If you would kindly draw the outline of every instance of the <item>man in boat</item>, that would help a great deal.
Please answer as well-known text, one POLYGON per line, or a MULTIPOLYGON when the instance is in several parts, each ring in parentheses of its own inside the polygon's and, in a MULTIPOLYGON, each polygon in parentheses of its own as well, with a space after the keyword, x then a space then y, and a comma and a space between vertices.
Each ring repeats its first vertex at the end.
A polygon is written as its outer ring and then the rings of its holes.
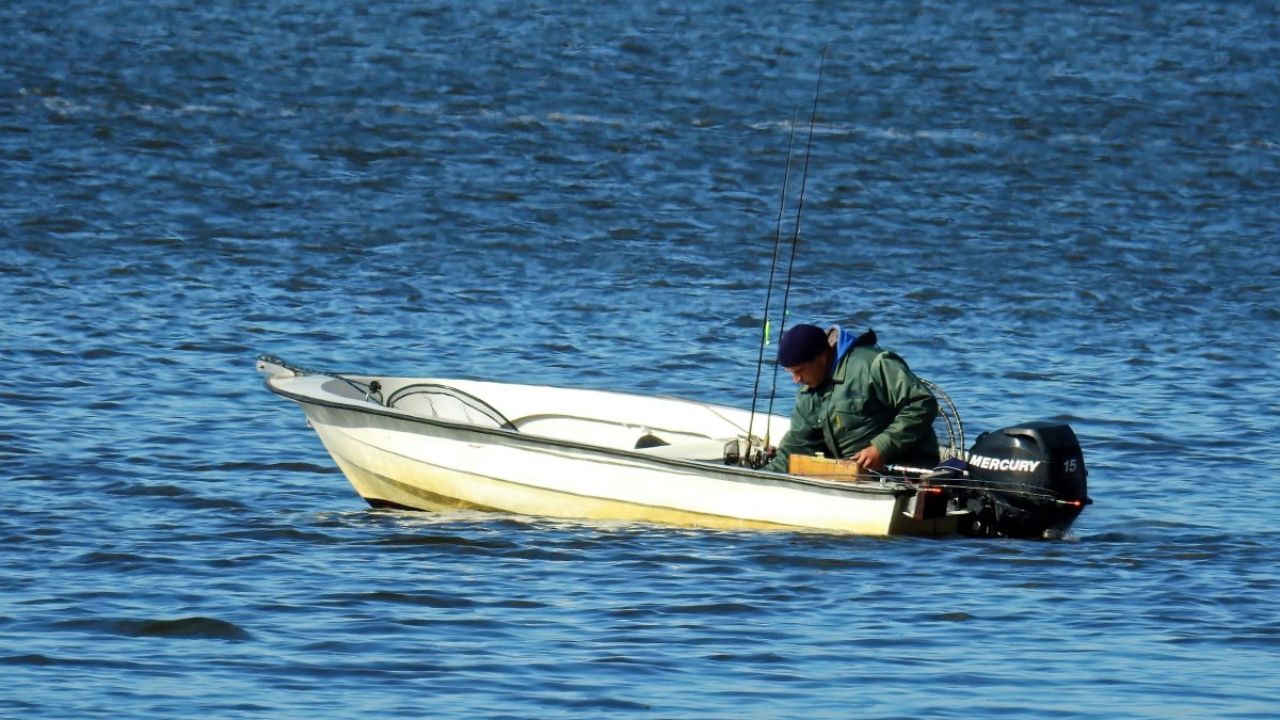
POLYGON ((933 423, 939 412, 937 400, 901 357, 878 346, 874 329, 858 335, 835 326, 825 331, 812 324, 801 324, 788 329, 780 339, 777 359, 799 386, 789 429, 764 469, 777 472, 787 472, 791 455, 824 455, 829 458, 848 459, 870 470, 883 470, 887 463, 932 469, 939 461, 939 449, 933 423))

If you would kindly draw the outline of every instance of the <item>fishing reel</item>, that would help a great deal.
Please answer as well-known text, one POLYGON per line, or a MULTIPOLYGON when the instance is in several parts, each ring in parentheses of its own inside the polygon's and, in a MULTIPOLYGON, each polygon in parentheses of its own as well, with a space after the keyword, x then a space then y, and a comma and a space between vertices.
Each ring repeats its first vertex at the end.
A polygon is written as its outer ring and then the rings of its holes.
POLYGON ((776 455, 776 448, 767 447, 766 443, 758 437, 752 436, 750 438, 738 437, 725 444, 724 449, 724 464, 731 466, 742 466, 757 469, 762 467, 776 455))

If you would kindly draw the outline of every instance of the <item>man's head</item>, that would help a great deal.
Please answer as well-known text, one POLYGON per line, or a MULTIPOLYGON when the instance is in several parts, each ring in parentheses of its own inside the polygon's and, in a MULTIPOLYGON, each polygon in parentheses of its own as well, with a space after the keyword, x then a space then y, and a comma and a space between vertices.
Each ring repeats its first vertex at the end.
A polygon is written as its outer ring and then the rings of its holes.
POLYGON ((833 352, 828 340, 826 331, 814 325, 808 324, 799 324, 787 330, 780 339, 777 360, 791 375, 794 381, 813 389, 822 384, 828 376, 833 352))

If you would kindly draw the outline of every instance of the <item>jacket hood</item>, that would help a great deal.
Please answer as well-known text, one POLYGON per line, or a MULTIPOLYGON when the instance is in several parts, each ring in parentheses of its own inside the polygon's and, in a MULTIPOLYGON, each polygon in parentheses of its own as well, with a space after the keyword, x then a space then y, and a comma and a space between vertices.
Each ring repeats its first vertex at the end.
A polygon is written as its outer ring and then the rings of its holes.
POLYGON ((836 349, 835 363, 838 363, 853 347, 876 345, 878 341, 875 331, 870 329, 863 333, 857 334, 851 331, 843 329, 837 325, 833 325, 828 331, 828 337, 836 349))

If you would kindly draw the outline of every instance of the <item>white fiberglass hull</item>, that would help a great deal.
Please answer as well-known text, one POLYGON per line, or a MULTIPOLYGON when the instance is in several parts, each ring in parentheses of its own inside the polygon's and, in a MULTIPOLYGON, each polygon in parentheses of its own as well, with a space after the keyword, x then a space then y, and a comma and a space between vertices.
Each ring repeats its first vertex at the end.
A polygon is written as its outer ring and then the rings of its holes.
MULTIPOLYGON (((726 529, 803 529, 871 535, 951 533, 955 530, 954 518, 918 520, 905 512, 915 490, 895 482, 839 482, 762 472, 718 462, 723 444, 747 432, 748 413, 736 409, 678 400, 605 392, 479 382, 345 376, 361 384, 377 379, 384 395, 394 398, 393 389, 423 386, 460 388, 511 420, 509 427, 485 426, 431 414, 385 406, 351 391, 354 383, 322 375, 295 375, 285 372, 267 377, 268 388, 299 403, 322 442, 360 496, 373 505, 428 510, 462 508, 571 519, 647 522, 726 529), (646 436, 669 444, 637 449, 635 441, 646 436)), ((771 419, 774 432, 785 432, 786 418, 771 419)))

